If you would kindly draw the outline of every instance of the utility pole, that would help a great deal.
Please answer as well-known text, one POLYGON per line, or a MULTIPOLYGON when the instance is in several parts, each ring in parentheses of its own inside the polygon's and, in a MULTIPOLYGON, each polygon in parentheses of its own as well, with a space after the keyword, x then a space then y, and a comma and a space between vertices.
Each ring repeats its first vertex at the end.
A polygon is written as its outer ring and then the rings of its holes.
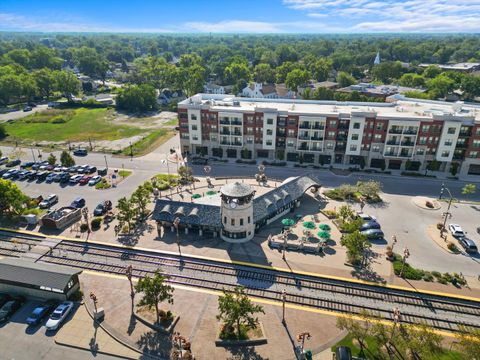
POLYGON ((34 152, 33 147, 31 147, 31 152, 33 157, 33 161, 36 162, 36 160, 34 152))
MULTIPOLYGON (((451 205, 453 200, 453 197, 449 189, 447 188, 442 184, 442 186, 441 195, 442 195, 444 190, 446 190, 448 193, 450 198, 449 201, 448 205, 447 210, 444 214, 443 212, 444 220, 443 225, 441 229, 440 230, 440 234, 442 238, 443 236, 444 231, 446 231, 446 224, 447 218, 451 218, 452 214, 450 212, 451 205)), ((445 239, 446 241, 446 236, 445 239)))
POLYGON ((180 240, 179 237, 179 230, 180 218, 178 217, 177 216, 174 220, 173 225, 175 226, 176 230, 176 240, 178 248, 179 254, 181 256, 180 240))
POLYGON ((284 324, 286 323, 285 316, 285 312, 286 298, 287 294, 285 288, 282 292, 282 323, 284 324))
POLYGON ((407 247, 404 248, 403 262, 400 274, 400 277, 403 277, 404 268, 406 263, 406 260, 410 255, 409 251, 407 247))
POLYGON ((105 162, 107 170, 108 172, 108 164, 106 155, 104 155, 105 162))
POLYGON ((394 247, 397 242, 397 240, 396 235, 393 235, 392 238, 392 245, 391 249, 392 247, 392 253, 394 248, 394 247))

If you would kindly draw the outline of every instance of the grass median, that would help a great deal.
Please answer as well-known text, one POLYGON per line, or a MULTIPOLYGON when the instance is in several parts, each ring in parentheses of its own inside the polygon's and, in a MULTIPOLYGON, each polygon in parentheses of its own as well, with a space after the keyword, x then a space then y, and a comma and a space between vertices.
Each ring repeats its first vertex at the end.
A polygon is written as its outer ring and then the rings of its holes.
POLYGON ((140 140, 136 142, 131 146, 124 148, 121 154, 125 156, 139 156, 144 155, 150 152, 165 142, 173 136, 174 132, 170 130, 166 129, 158 129, 151 132, 146 136, 140 140))

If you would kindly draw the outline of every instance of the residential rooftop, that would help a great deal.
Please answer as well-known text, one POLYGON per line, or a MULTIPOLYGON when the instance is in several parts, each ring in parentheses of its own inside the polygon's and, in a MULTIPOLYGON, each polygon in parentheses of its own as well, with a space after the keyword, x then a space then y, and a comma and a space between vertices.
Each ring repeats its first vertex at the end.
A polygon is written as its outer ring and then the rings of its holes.
POLYGON ((444 120, 461 121, 467 123, 480 122, 480 104, 459 102, 453 103, 438 101, 408 98, 399 94, 388 97, 386 103, 322 101, 311 100, 281 99, 249 98, 235 97, 231 95, 203 94, 197 94, 179 103, 179 108, 209 109, 211 111, 235 113, 276 112, 281 116, 292 115, 336 117, 349 119, 353 115, 372 117, 379 119, 397 120, 444 120))

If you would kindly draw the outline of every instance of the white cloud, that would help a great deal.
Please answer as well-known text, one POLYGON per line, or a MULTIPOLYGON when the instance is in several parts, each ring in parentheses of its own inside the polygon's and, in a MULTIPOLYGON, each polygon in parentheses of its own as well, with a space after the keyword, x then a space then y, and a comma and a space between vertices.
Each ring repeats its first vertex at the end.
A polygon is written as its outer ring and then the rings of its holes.
POLYGON ((328 16, 332 22, 345 24, 345 31, 354 31, 419 32, 480 32, 480 0, 386 0, 382 1, 376 0, 282 0, 288 8, 305 12, 310 17, 315 18, 328 16))
POLYGON ((224 33, 239 32, 262 33, 270 33, 281 32, 282 30, 273 23, 252 21, 232 20, 227 20, 225 21, 217 22, 213 23, 205 22, 188 22, 183 25, 187 28, 195 31, 206 32, 213 32, 224 33))

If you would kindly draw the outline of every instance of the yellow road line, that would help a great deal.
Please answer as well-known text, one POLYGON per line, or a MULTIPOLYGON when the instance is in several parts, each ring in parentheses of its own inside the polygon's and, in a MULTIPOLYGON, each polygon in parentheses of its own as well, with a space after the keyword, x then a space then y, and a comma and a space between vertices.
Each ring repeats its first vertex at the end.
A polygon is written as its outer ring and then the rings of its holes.
MULTIPOLYGON (((328 279, 375 286, 382 288, 401 290, 413 293, 417 293, 441 296, 457 299, 475 301, 480 301, 480 298, 457 294, 440 292, 432 290, 420 289, 413 290, 413 289, 403 286, 387 284, 382 284, 355 279, 337 276, 297 270, 292 270, 285 268, 258 264, 247 262, 209 257, 205 256, 181 253, 183 256, 196 259, 207 260, 229 264, 240 265, 269 270, 275 270, 283 273, 290 274, 304 275, 324 279, 328 279)), ((92 240, 73 238, 51 235, 46 235, 29 231, 0 228, 2 230, 47 237, 89 244, 95 244, 123 249, 130 249, 178 256, 178 252, 146 248, 142 247, 121 245, 92 240)))
MULTIPOLYGON (((312 307, 293 304, 287 302, 285 305, 286 308, 320 314, 330 316, 348 318, 352 318, 359 321, 364 321, 363 317, 359 315, 343 313, 344 312, 338 312, 331 310, 317 309, 312 307)), ((218 296, 223 295, 223 292, 216 290, 205 289, 176 284, 170 284, 173 288, 194 292, 218 296)), ((252 296, 247 296, 253 301, 258 303, 281 307, 283 306, 283 303, 279 301, 264 299, 252 296)), ((126 280, 126 276, 122 276, 118 275, 88 270, 85 270, 84 273, 96 276, 112 278, 126 280)), ((369 319, 374 323, 380 323, 389 326, 393 326, 394 322, 384 319, 372 318, 374 319, 369 319)), ((448 337, 455 337, 455 333, 435 329, 431 329, 437 334, 448 337)), ((135 277, 134 282, 138 281, 135 277)))

